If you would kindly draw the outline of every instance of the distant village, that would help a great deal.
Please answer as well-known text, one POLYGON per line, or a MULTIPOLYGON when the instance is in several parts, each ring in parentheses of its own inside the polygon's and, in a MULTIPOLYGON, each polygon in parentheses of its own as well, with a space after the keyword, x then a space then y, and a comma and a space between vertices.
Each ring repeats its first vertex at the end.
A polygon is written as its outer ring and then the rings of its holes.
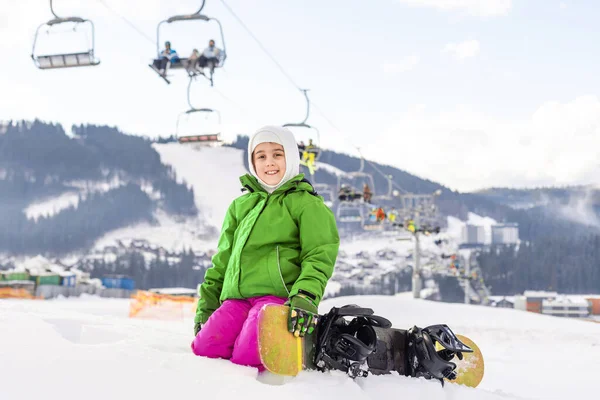
MULTIPOLYGON (((114 245, 88 254, 70 266, 57 261, 51 261, 42 256, 31 258, 8 269, 0 270, 0 298, 50 299, 61 296, 68 297, 86 294, 104 297, 131 298, 136 292, 135 282, 131 277, 124 275, 107 275, 96 278, 91 277, 90 268, 95 260, 115 261, 117 257, 133 250, 140 252, 147 259, 160 257, 172 264, 180 262, 180 256, 161 247, 151 244, 144 239, 118 240, 114 245)), ((554 316, 592 319, 600 322, 600 295, 566 295, 553 292, 525 291, 521 296, 488 296, 487 306, 502 308, 510 308, 554 316)), ((467 224, 463 228, 460 249, 476 249, 499 244, 510 245, 519 243, 518 225, 511 223, 491 225, 491 239, 484 226, 467 224)), ((155 288, 150 291, 172 295, 197 296, 195 289, 183 288, 155 288)), ((194 253, 194 263, 197 269, 205 269, 211 267, 211 258, 214 252, 194 253)), ((340 260, 340 273, 345 277, 343 260, 340 260)))
MULTIPOLYGON (((12 261, 4 263, 13 266, 0 271, 0 298, 26 298, 49 299, 61 296, 67 297, 78 296, 82 294, 97 295, 103 297, 130 298, 137 288, 134 280, 129 276, 121 274, 109 274, 95 278, 90 277, 94 261, 102 260, 113 263, 118 257, 133 251, 140 253, 147 260, 159 257, 171 264, 175 264, 181 261, 181 256, 171 252, 160 246, 154 245, 143 239, 131 239, 129 240, 117 240, 115 245, 107 246, 100 250, 96 250, 69 265, 57 260, 52 261, 40 255, 26 260, 20 263, 12 261)), ((212 251, 194 253, 194 269, 205 269, 211 266, 212 251)))

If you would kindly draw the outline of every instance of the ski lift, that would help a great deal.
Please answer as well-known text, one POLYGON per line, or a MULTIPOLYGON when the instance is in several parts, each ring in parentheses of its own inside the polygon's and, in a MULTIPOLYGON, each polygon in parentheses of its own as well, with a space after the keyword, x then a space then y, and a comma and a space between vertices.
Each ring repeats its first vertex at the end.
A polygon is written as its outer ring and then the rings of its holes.
POLYGON ((350 172, 346 173, 343 175, 338 175, 338 182, 337 184, 338 192, 340 192, 344 183, 347 184, 351 183, 350 186, 354 187, 358 191, 362 192, 362 187, 356 187, 356 183, 366 183, 369 187, 372 194, 372 198, 374 198, 376 193, 374 180, 372 174, 367 173, 363 172, 364 166, 364 159, 365 158, 361 157, 361 165, 358 171, 350 172))
POLYGON ((36 31, 33 43, 31 57, 36 67, 40 69, 53 69, 73 67, 95 66, 100 64, 100 60, 96 59, 94 54, 95 40, 95 31, 93 21, 79 17, 61 17, 57 16, 53 9, 53 1, 50 0, 50 10, 55 18, 39 25, 36 31), (47 26, 49 29, 57 25, 67 23, 75 23, 74 30, 80 24, 88 23, 91 27, 91 42, 88 51, 73 53, 63 53, 40 55, 36 55, 36 46, 41 27, 47 26))
POLYGON ((334 196, 334 192, 330 185, 324 184, 313 184, 313 187, 318 194, 322 196, 326 205, 331 208, 333 207, 335 197, 334 196))
POLYGON ((213 86, 213 77, 215 68, 219 68, 223 67, 227 56, 223 31, 220 21, 215 18, 200 14, 207 0, 203 0, 200 9, 193 14, 177 15, 169 18, 160 22, 157 27, 157 59, 154 59, 153 63, 149 65, 155 72, 169 84, 171 83, 167 77, 167 69, 181 69, 186 71, 189 75, 194 77, 198 76, 202 76, 210 81, 211 86, 213 86), (160 36, 160 28, 165 23, 181 22, 182 21, 201 21, 208 22, 213 21, 218 24, 221 40, 221 48, 217 55, 217 63, 208 65, 209 71, 208 75, 204 72, 204 68, 196 67, 188 57, 177 57, 175 61, 168 62, 166 68, 162 74, 159 67, 162 57, 160 47, 161 43, 160 36))
POLYGON ((383 195, 373 196, 373 200, 379 200, 377 201, 385 200, 389 201, 393 200, 393 193, 394 195, 392 175, 386 175, 386 178, 388 182, 388 188, 387 193, 383 195))
POLYGON ((345 201, 339 203, 337 210, 337 218, 340 222, 351 223, 358 223, 362 225, 364 220, 363 211, 362 207, 358 204, 345 201))
POLYGON ((307 93, 308 89, 301 89, 306 100, 306 114, 304 120, 299 123, 287 123, 283 125, 283 127, 302 128, 311 130, 312 133, 308 135, 308 144, 306 144, 301 140, 298 144, 300 156, 300 164, 308 168, 311 175, 313 175, 317 169, 316 164, 321 154, 320 143, 320 134, 318 129, 306 123, 308 119, 310 111, 310 101, 307 93), (316 144, 314 143, 316 138, 316 144))
POLYGON ((178 138, 178 142, 182 144, 187 143, 196 145, 202 147, 208 147, 218 145, 222 142, 220 138, 221 122, 221 115, 219 111, 211 108, 196 108, 191 105, 190 96, 191 83, 194 78, 190 76, 190 82, 188 85, 187 97, 189 109, 179 114, 176 125, 176 137, 178 138), (204 113, 207 117, 212 114, 216 115, 217 119, 218 130, 215 132, 202 132, 201 134, 193 135, 185 135, 181 136, 181 125, 182 119, 190 116, 191 115, 199 115, 204 113))

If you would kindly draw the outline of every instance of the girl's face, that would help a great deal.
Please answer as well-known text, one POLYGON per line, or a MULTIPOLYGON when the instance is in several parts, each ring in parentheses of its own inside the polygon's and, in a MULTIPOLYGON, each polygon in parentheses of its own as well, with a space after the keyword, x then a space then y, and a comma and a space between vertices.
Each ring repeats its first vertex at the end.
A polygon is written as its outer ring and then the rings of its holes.
POLYGON ((286 162, 284 149, 282 145, 270 142, 258 144, 254 150, 252 159, 255 170, 259 178, 268 185, 276 185, 283 179, 286 169, 286 162))

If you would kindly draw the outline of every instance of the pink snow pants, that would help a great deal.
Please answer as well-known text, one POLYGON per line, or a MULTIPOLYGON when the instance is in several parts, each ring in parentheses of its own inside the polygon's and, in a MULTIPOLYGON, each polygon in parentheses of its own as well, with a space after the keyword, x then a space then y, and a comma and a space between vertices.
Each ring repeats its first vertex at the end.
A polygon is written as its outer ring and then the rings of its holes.
POLYGON ((258 317, 260 309, 266 304, 283 304, 288 299, 268 295, 244 299, 231 299, 224 301, 220 307, 212 314, 195 338, 191 346, 195 355, 213 358, 222 358, 227 359, 236 364, 256 367, 261 371, 265 370, 260 360, 258 345, 258 317))

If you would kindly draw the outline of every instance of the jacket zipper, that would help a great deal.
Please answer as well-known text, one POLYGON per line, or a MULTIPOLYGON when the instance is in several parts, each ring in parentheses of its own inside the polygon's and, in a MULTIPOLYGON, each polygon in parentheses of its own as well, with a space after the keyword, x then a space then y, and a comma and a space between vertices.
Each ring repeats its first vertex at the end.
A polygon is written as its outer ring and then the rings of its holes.
POLYGON ((277 258, 277 262, 279 274, 284 288, 289 296, 290 294, 289 290, 288 290, 283 277, 281 268, 280 264, 279 255, 279 246, 276 246, 277 258))

